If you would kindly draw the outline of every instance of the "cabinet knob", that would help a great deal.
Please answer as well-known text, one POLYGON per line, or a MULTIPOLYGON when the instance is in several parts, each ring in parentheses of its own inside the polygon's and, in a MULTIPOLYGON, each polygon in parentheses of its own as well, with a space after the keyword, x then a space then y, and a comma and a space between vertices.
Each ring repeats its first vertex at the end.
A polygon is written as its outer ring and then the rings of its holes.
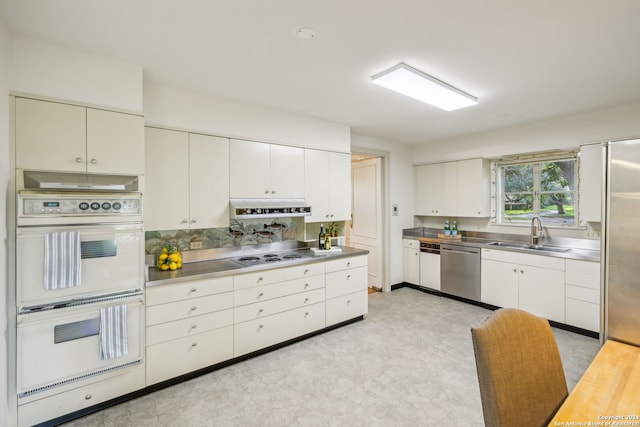
POLYGON ((346 277, 347 280, 350 280, 350 277, 352 276, 348 275, 346 277))
POLYGON ((276 192, 277 191, 273 190, 270 192, 272 195, 276 193, 276 192))
POLYGON ((351 301, 352 300, 347 300, 347 305, 350 305, 351 301))
POLYGON ((335 216, 332 214, 330 214, 330 218, 333 218, 335 216))
POLYGON ((196 311, 197 307, 196 306, 192 306, 190 310, 192 311, 196 311))
POLYGON ((262 281, 263 279, 263 277, 259 277, 257 281, 258 282, 262 281))
POLYGON ((304 303, 306 304, 309 300, 308 296, 306 299, 305 297, 304 303))
POLYGON ((95 159, 91 159, 90 162, 90 163, 95 165, 96 163, 97 165, 97 159, 93 158, 95 159))
POLYGON ((307 269, 305 269, 303 274, 306 274, 304 275, 308 274, 309 270, 307 269))
POLYGON ((195 288, 191 288, 190 292, 193 293, 195 293, 197 290, 197 288, 193 287, 195 288))
POLYGON ((352 263, 348 262, 347 263, 347 267, 350 267, 350 264, 352 263))
POLYGON ((309 316, 309 312, 305 312, 305 318, 309 316))
POLYGON ((264 310, 261 308, 258 310, 258 315, 262 314, 264 310))
POLYGON ((265 190, 264 193, 266 195, 268 195, 270 193, 269 190, 265 190))
POLYGON ((259 330, 264 328, 264 325, 260 324, 258 328, 259 330))
POLYGON ((197 221, 197 219, 196 218, 192 218, 190 221, 190 223, 196 223, 197 221))
POLYGON ((92 397, 92 395, 90 394, 86 394, 85 396, 85 400, 90 400, 92 397))
MULTIPOLYGON (((78 156, 75 160, 76 163, 83 163, 83 159, 79 157, 78 156)), ((88 396, 90 396, 89 394, 88 396)))
POLYGON ((196 329, 197 327, 197 325, 196 324, 192 324, 191 327, 191 329, 196 329))
POLYGON ((329 214, 328 214, 324 216, 326 217, 324 218, 329 218, 329 214))
POLYGON ((517 271, 517 269, 514 268, 513 271, 515 274, 517 271))
POLYGON ((197 345, 196 341, 195 343, 194 341, 191 345, 191 347, 196 347, 197 345))
POLYGON ((188 220, 186 219, 184 219, 179 223, 183 224, 187 224, 188 222, 188 220))
POLYGON ((520 270, 520 273, 523 274, 524 272, 524 270, 520 270))
POLYGON ((309 283, 305 283, 304 288, 305 289, 307 289, 309 287, 309 283))

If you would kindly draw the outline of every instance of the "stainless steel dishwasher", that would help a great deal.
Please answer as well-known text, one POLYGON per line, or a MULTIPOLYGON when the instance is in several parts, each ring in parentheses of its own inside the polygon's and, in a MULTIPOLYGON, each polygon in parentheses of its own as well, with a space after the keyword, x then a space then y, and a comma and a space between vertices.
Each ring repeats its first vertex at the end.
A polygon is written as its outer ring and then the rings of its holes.
POLYGON ((441 292, 479 302, 481 297, 481 290, 480 283, 481 277, 480 270, 481 262, 480 249, 472 247, 450 244, 441 244, 441 292))

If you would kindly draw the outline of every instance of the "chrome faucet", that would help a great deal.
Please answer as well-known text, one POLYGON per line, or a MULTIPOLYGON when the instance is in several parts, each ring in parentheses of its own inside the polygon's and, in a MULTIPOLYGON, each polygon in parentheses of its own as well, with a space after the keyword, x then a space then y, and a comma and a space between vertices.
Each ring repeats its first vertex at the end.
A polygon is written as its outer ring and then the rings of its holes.
POLYGON ((536 216, 534 216, 531 221, 531 228, 530 237, 529 241, 530 245, 537 245, 539 242, 539 238, 543 237, 542 232, 542 226, 540 218, 536 216), (536 219, 538 224, 537 227, 535 225, 536 219))

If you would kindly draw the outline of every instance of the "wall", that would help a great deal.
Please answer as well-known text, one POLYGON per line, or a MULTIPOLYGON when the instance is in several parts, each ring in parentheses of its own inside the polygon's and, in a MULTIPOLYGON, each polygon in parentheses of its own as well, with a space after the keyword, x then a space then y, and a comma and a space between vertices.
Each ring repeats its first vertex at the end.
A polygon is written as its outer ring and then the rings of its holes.
POLYGON ((351 151, 356 152, 362 152, 386 155, 388 163, 385 167, 385 186, 387 194, 386 204, 383 206, 387 220, 388 240, 387 250, 390 262, 385 263, 389 270, 390 285, 403 282, 402 259, 402 229, 413 227, 413 193, 412 184, 413 180, 412 161, 412 147, 404 144, 353 134, 351 138, 351 151), (392 216, 392 207, 394 203, 398 205, 399 216, 392 216))
POLYGON ((12 36, 9 55, 10 73, 9 78, 11 91, 56 98, 135 112, 142 112, 142 92, 143 88, 141 67, 78 51, 17 36, 12 36))
POLYGON ((6 211, 7 203, 6 190, 9 184, 9 137, 8 77, 6 72, 9 64, 7 56, 8 44, 8 32, 0 19, 0 101, 0 138, 0 190, 0 223, 0 330, 2 334, 0 341, 0 426, 8 425, 7 384, 7 362, 8 358, 7 345, 7 323, 6 300, 8 279, 7 250, 7 224, 6 211))
POLYGON ((144 81, 144 108, 146 123, 236 138, 321 149, 340 152, 350 152, 350 130, 348 126, 245 104, 230 101, 210 96, 173 88, 156 82, 144 81))
MULTIPOLYGON (((636 137, 640 136, 640 103, 621 106, 569 116, 562 117, 445 140, 426 143, 413 147, 412 161, 413 165, 479 157, 496 158, 506 155, 558 149, 574 148, 584 144, 636 137)), ((505 226, 493 225, 486 219, 459 218, 460 229, 502 233, 529 234, 529 227, 505 226)), ((551 237, 565 237, 598 239, 600 230, 599 224, 589 224, 588 228, 579 230, 547 229, 546 234, 551 237)), ((415 226, 441 227, 444 219, 437 217, 416 217, 415 226)))

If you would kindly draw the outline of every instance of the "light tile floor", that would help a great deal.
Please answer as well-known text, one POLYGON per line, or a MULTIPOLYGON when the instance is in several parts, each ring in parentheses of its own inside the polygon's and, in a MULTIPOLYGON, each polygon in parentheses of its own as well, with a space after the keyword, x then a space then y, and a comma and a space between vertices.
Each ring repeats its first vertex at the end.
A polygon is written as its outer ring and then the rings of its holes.
MULTIPOLYGON (((489 310, 453 300, 404 288, 388 293, 374 293, 369 296, 369 315, 364 320, 306 340, 70 422, 66 426, 363 426, 483 426, 483 419, 469 327, 481 322, 490 314, 489 310)), ((563 360, 569 389, 573 387, 597 352, 599 345, 597 340, 561 330, 554 330, 563 360)))

